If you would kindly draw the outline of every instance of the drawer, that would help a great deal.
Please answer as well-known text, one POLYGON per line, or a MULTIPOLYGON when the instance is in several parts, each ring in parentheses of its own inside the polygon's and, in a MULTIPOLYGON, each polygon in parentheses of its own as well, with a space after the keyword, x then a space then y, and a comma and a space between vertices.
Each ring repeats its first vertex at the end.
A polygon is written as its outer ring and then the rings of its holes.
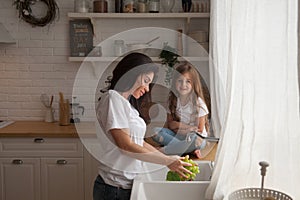
POLYGON ((19 156, 38 157, 42 156, 69 157, 83 157, 83 147, 79 139, 75 138, 0 138, 0 157, 4 157, 19 156))

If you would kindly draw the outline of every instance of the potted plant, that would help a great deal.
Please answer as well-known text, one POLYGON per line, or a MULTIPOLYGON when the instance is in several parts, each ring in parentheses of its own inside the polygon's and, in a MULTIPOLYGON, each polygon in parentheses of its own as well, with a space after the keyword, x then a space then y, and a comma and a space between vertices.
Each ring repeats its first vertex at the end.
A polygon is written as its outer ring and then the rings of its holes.
POLYGON ((167 42, 166 43, 165 41, 164 46, 159 56, 160 59, 162 59, 161 61, 163 65, 167 65, 165 81, 166 85, 170 85, 170 83, 172 76, 172 72, 173 68, 177 62, 178 63, 179 63, 178 59, 179 55, 177 53, 176 49, 170 46, 169 46, 167 42))

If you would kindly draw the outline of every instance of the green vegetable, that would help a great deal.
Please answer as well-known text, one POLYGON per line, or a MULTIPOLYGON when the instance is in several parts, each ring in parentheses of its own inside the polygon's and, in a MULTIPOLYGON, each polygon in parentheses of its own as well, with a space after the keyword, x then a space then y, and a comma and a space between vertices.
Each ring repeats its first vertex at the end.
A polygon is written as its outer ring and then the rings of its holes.
POLYGON ((192 164, 192 166, 185 166, 185 168, 192 172, 192 174, 188 174, 186 173, 187 178, 183 177, 182 177, 176 172, 172 171, 168 171, 166 178, 167 181, 190 181, 194 180, 197 174, 200 173, 199 167, 198 167, 197 163, 195 163, 191 158, 190 160, 188 154, 184 159, 183 161, 192 164))
POLYGON ((181 179, 180 180, 180 175, 177 173, 172 171, 168 171, 166 180, 169 181, 180 181, 181 179))

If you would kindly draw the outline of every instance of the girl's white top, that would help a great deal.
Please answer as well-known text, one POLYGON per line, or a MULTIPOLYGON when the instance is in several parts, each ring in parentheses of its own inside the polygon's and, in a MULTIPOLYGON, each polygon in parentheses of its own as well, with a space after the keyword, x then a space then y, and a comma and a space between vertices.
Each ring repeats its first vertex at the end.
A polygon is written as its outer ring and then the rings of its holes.
MULTIPOLYGON (((194 106, 192 101, 190 100, 187 104, 182 106, 180 103, 179 99, 177 102, 176 113, 178 117, 179 117, 181 122, 194 126, 196 126, 198 125, 198 121, 193 121, 191 118, 191 116, 193 112, 194 106)), ((200 105, 200 109, 198 115, 198 117, 201 117, 206 115, 209 114, 208 108, 207 107, 204 101, 199 97, 198 96, 198 100, 200 105)), ((207 131, 204 126, 204 128, 202 134, 203 136, 207 136, 207 131)))
POLYGON ((132 187, 132 181, 137 174, 142 171, 142 162, 134 158, 128 156, 121 152, 119 148, 117 147, 113 138, 109 131, 112 129, 129 129, 129 136, 133 142, 143 147, 144 135, 146 131, 146 125, 142 118, 140 118, 137 110, 133 108, 129 101, 122 96, 117 92, 113 90, 110 90, 102 96, 97 108, 97 116, 99 123, 97 133, 98 141, 100 144, 100 150, 98 156, 100 162, 99 173, 106 183, 120 188, 128 189, 132 187))

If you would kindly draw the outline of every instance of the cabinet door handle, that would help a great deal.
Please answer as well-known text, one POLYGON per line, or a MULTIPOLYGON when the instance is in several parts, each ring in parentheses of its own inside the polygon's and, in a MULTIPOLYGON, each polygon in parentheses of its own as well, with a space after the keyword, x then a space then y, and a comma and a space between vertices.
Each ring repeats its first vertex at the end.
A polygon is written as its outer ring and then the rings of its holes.
POLYGON ((16 159, 12 161, 12 163, 18 165, 23 164, 23 161, 19 159, 16 159))
POLYGON ((42 138, 35 138, 34 141, 36 143, 44 143, 46 141, 42 138))
POLYGON ((56 163, 60 165, 64 165, 67 164, 67 160, 57 160, 57 162, 56 163))

